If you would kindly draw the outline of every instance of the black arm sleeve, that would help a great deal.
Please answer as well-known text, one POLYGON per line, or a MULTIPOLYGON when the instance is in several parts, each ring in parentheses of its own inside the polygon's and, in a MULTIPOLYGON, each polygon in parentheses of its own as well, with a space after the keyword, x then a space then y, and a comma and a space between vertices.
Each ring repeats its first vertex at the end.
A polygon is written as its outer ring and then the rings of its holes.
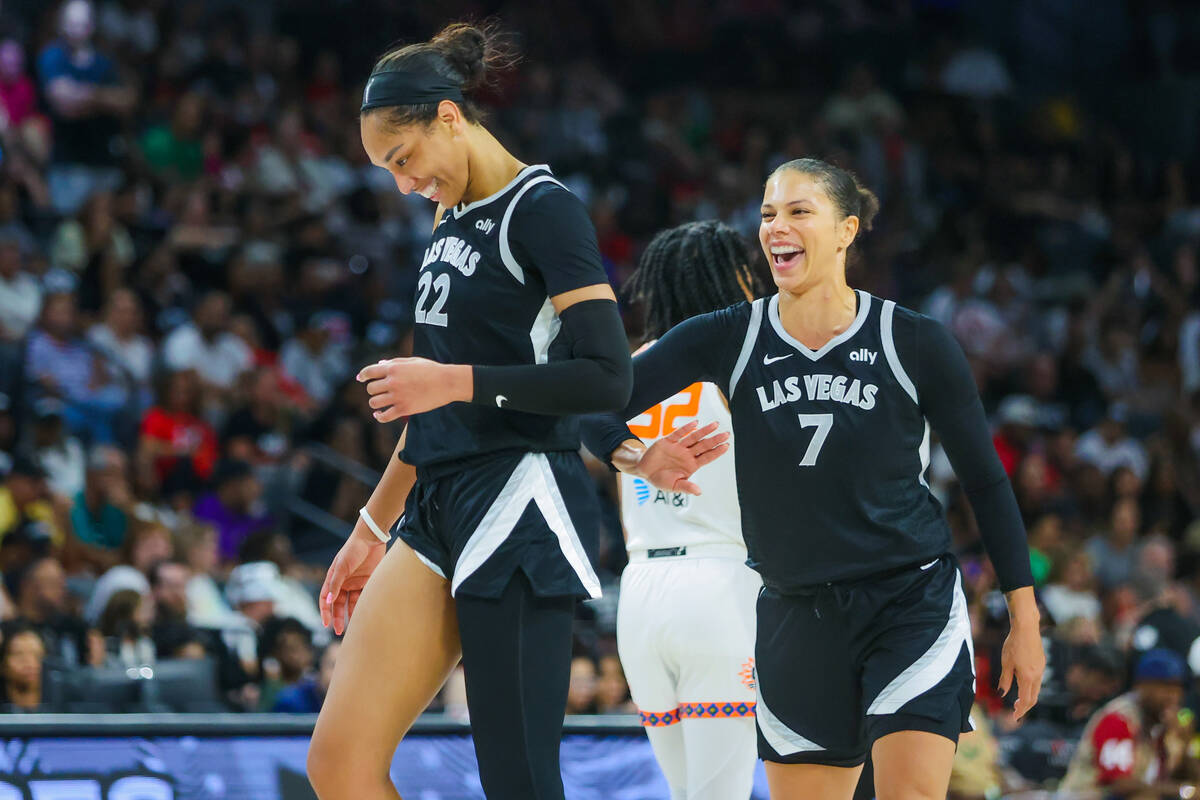
POLYGON ((571 359, 544 364, 473 367, 473 403, 488 405, 541 414, 562 415, 615 410, 623 406, 629 398, 633 378, 627 340, 616 302, 609 300, 588 300, 571 305, 560 314, 561 333, 570 343, 571 359))
POLYGON ((581 432, 582 440, 591 453, 611 467, 611 455, 623 441, 639 438, 629 430, 626 422, 656 404, 670 397, 698 380, 713 381, 727 391, 724 385, 732 371, 731 348, 740 344, 745 333, 744 318, 739 331, 735 307, 689 319, 668 331, 662 338, 633 359, 634 385, 633 393, 624 409, 616 413, 586 415, 582 420, 581 432))
MULTIPOLYGON (((939 436, 949 460, 974 512, 986 550, 993 564, 1003 593, 1033 584, 1026 533, 1013 490, 993 445, 987 420, 969 364, 960 346, 943 326, 926 317, 915 317, 912 361, 902 357, 902 362, 915 363, 919 401, 927 419, 939 436)), ((907 337, 897 336, 897 345, 907 337)))

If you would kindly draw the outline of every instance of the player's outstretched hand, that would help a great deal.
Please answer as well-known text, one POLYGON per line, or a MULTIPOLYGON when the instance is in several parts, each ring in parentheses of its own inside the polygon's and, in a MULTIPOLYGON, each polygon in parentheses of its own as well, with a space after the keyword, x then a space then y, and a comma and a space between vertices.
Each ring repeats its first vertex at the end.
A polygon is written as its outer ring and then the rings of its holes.
POLYGON ((470 401, 473 388, 472 368, 468 365, 452 365, 421 358, 396 358, 380 361, 362 368, 357 375, 357 380, 365 384, 376 421, 385 423, 441 407, 455 401, 470 401))
POLYGON ((713 422, 700 429, 694 420, 655 442, 647 449, 637 465, 637 474, 658 488, 667 491, 701 495, 700 487, 688 479, 701 467, 713 461, 728 451, 729 432, 716 434, 718 423, 713 422))
POLYGON ((319 595, 322 624, 327 627, 332 626, 335 635, 342 635, 359 597, 371 574, 381 561, 386 552, 386 545, 369 532, 363 532, 358 525, 336 555, 327 573, 319 595))

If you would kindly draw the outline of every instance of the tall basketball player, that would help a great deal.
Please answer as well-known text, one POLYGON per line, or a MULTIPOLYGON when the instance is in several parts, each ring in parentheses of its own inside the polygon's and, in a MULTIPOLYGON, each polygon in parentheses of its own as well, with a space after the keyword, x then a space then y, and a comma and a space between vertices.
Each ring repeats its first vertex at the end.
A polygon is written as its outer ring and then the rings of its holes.
POLYGON ((599 595, 600 585, 589 561, 590 480, 578 455, 578 430, 571 414, 623 407, 632 382, 627 342, 585 207, 543 166, 525 165, 491 136, 471 95, 503 57, 489 32, 456 23, 426 42, 390 50, 378 60, 366 84, 360 122, 362 141, 372 163, 391 172, 401 193, 418 192, 437 204, 436 223, 416 284, 414 358, 385 360, 360 371, 379 422, 411 417, 396 453, 328 573, 321 600, 324 619, 340 633, 351 610, 354 615, 309 749, 308 774, 321 800, 397 798, 388 770, 398 742, 461 657, 482 785, 489 798, 562 800, 559 747, 568 682, 575 599, 599 595), (388 533, 404 509, 399 542, 384 554, 388 533))

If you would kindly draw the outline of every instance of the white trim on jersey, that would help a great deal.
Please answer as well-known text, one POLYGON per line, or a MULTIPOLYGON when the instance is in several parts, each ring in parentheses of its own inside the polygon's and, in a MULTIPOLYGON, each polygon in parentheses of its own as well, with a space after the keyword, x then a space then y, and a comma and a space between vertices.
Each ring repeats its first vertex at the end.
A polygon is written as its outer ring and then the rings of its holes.
POLYGON ((920 469, 918 476, 918 480, 926 489, 930 489, 929 485, 926 478, 926 473, 930 465, 930 425, 926 419, 924 422, 924 431, 922 441, 919 447, 920 469))
POLYGON ((432 571, 440 577, 444 579, 447 578, 440 567, 417 550, 414 548, 410 548, 421 562, 427 566, 432 571))
POLYGON ((764 700, 759 683, 757 693, 755 711, 758 726, 768 744, 781 756, 793 755, 797 753, 822 751, 828 749, 821 746, 792 730, 772 713, 764 700))
POLYGON ((772 325, 779 337, 791 345, 799 352, 812 361, 816 361, 835 347, 855 335, 864 323, 868 315, 871 304, 871 295, 862 290, 856 290, 859 297, 859 311, 851 325, 844 331, 831 339, 819 349, 814 351, 787 333, 780 318, 778 307, 779 295, 773 295, 770 299, 768 307, 768 315, 772 325))
POLYGON ((867 711, 868 716, 896 713, 907 703, 940 683, 953 668, 966 643, 974 675, 973 644, 971 640, 971 629, 966 600, 961 587, 961 573, 956 570, 954 594, 948 620, 938 637, 924 654, 889 683, 872 702, 867 711))
POLYGON ((532 171, 541 170, 549 171, 549 166, 544 164, 526 166, 507 184, 503 188, 484 198, 467 203, 463 203, 450 209, 455 219, 459 219, 462 215, 486 205, 490 203, 508 191, 532 171))
POLYGON ((565 189, 567 188, 553 177, 549 175, 543 175, 531 179, 520 188, 510 202, 502 218, 498 235, 499 252, 504 265, 523 286, 525 282, 524 271, 513 255, 508 240, 508 230, 513 212, 522 196, 532 187, 545 182, 551 182, 565 189))
POLYGON ((534 322, 529 334, 533 350, 535 364, 544 364, 548 362, 548 353, 550 344, 557 336, 561 328, 561 321, 549 297, 547 297, 534 322))
POLYGON ((914 403, 919 403, 916 388, 900 361, 894 342, 893 327, 893 317, 896 304, 891 300, 886 300, 883 305, 880 316, 881 334, 882 345, 886 359, 896 379, 914 403))
POLYGON ((452 597, 462 583, 483 565, 508 538, 531 501, 535 503, 547 524, 556 537, 563 555, 576 573, 585 589, 593 599, 601 596, 600 582, 591 566, 565 505, 547 458, 543 453, 525 453, 464 547, 455 566, 451 590, 452 597))
POLYGON ((765 298, 758 298, 751 303, 751 313, 742 348, 732 373, 729 388, 729 399, 732 399, 738 383, 748 362, 756 342, 761 324, 763 306, 765 302, 765 298))

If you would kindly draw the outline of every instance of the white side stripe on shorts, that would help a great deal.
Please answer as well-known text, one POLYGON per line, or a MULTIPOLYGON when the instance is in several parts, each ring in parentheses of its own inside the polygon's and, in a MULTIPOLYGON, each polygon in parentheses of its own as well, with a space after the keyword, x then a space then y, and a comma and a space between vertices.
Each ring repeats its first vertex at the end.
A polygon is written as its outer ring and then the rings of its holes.
POLYGON ((414 548, 413 551, 417 558, 431 570, 441 578, 445 579, 445 575, 441 568, 438 565, 414 548))
MULTIPOLYGON (((952 605, 948 621, 939 636, 926 652, 885 687, 868 707, 867 715, 894 714, 907 703, 936 685, 952 670, 962 651, 964 644, 968 647, 968 652, 973 654, 970 626, 965 596, 961 587, 961 573, 956 573, 952 605)), ((974 672, 973 657, 970 665, 974 672)))
POLYGON ((772 713, 764 701, 760 686, 757 691, 755 711, 757 724, 768 744, 781 756, 790 755, 801 752, 822 751, 826 749, 792 730, 772 713))
POLYGON ((461 584, 493 555, 508 537, 531 501, 535 502, 549 528, 554 532, 564 556, 575 571, 586 591, 595 599, 601 596, 600 583, 590 564, 568 513, 547 458, 543 453, 527 453, 523 457, 465 545, 455 565, 451 591, 453 597, 461 584))

